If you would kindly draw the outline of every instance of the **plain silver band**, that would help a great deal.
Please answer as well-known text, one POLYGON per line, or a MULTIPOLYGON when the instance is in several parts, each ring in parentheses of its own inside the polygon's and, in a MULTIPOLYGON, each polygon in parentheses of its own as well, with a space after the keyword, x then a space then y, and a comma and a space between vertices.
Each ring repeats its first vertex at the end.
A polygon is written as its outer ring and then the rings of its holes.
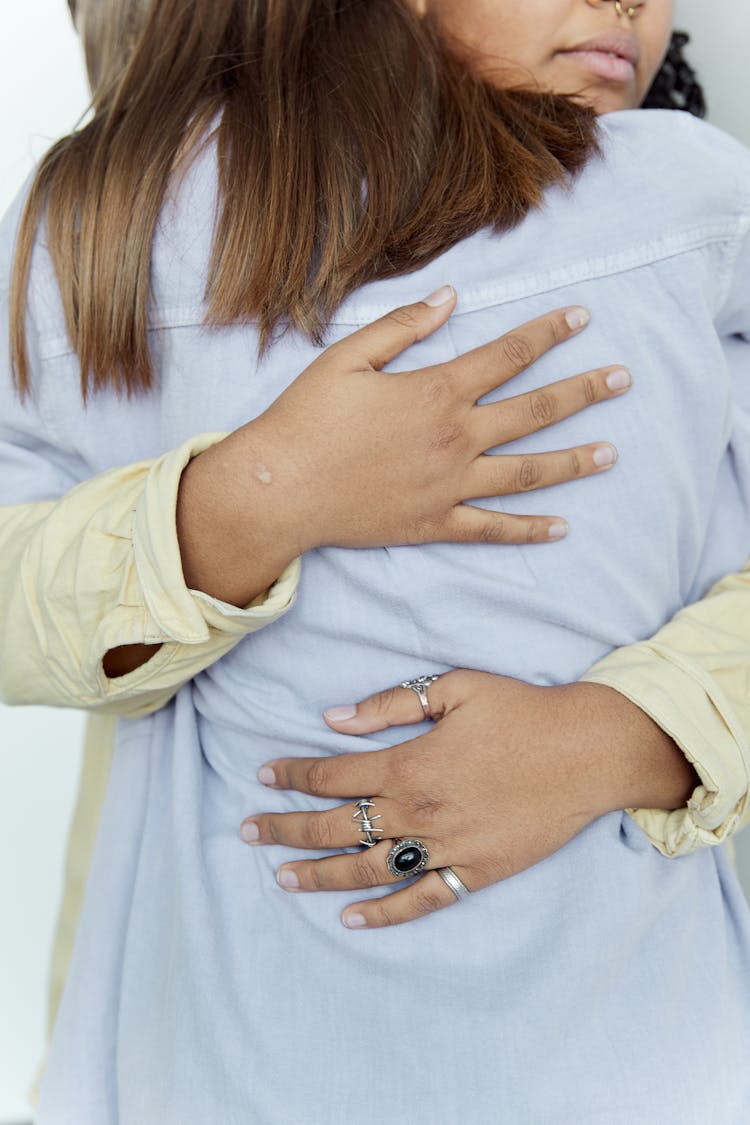
POLYGON ((453 893, 459 902, 472 894, 455 872, 451 866, 436 868, 437 873, 453 893))

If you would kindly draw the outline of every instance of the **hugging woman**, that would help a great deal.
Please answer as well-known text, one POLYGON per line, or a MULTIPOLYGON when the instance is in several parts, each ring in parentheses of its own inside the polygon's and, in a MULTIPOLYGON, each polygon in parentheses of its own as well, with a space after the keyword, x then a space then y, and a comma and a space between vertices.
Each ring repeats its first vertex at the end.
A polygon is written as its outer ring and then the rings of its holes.
MULTIPOLYGON (((747 556, 746 464, 733 442, 734 377, 721 342, 750 330, 747 153, 683 115, 621 114, 595 121, 577 102, 520 90, 486 18, 514 6, 485 2, 457 6, 318 2, 187 5, 154 3, 131 63, 89 127, 51 155, 32 190, 18 245, 14 339, 18 390, 3 386, 4 492, 8 503, 45 502, 22 563, 44 552, 75 574, 76 609, 87 613, 112 576, 77 564, 83 542, 116 541, 122 557, 103 634, 112 652, 135 642, 120 625, 140 598, 143 643, 183 642, 122 656, 120 687, 142 661, 158 676, 217 633, 223 643, 164 708, 122 723, 80 933, 43 1088, 38 1122, 202 1121, 415 1122, 709 1120, 720 1088, 725 1121, 741 1121, 750 1096, 744 1059, 750 1046, 749 913, 722 847, 667 860, 622 809, 662 797, 605 745, 583 770, 527 744, 491 744, 486 691, 523 692, 521 708, 550 697, 567 720, 565 687, 614 647, 642 639, 747 556), (497 385, 539 352, 538 335, 566 338, 565 359, 603 397, 612 348, 639 374, 637 392, 600 408, 628 468, 568 489, 571 535, 554 545, 484 543, 530 511, 536 536, 552 524, 536 493, 498 499, 515 448, 483 454, 522 432, 507 425, 507 398, 551 383, 563 352, 548 353, 509 386, 497 385), (398 459, 377 449, 344 481, 341 458, 370 432, 343 393, 354 386, 375 414, 392 402, 392 430, 416 441, 406 406, 415 367, 424 371, 425 411, 446 402, 465 419, 445 429, 420 477, 397 481, 398 459), (380 720, 320 720, 332 692, 353 701, 426 672, 426 704, 441 722, 409 746, 380 720), (388 863, 395 837, 424 847, 425 873, 391 899, 445 906, 459 886, 461 907, 379 929, 374 887, 401 882, 388 863), (104 489, 117 472, 119 502, 70 538, 55 500, 74 487, 104 489), (537 798, 548 818, 522 870, 496 832, 537 798), (383 345, 382 325, 343 344, 353 329, 424 291, 438 302, 410 311, 399 347, 383 345), (371 798, 384 840, 357 851, 356 800, 371 798), (317 864, 297 859, 309 812, 331 854, 317 864), (158 497, 182 477, 175 537, 160 527, 158 497), (273 879, 281 858, 310 892, 285 896, 273 879), (251 811, 262 844, 247 850, 236 835, 239 821, 251 811), (527 319, 522 352, 488 343, 527 319), (267 630, 245 634, 287 607, 304 553, 297 605, 267 630), (699 1015, 686 983, 708 977, 711 999, 699 1015), (390 497, 376 524, 369 501, 375 478, 390 497), (342 352, 352 359, 346 389, 329 366, 342 352), (439 740, 465 713, 470 738, 439 740), (443 358, 476 349, 448 378, 443 358), (324 329, 338 345, 321 357, 316 343, 324 329), (446 449, 465 469, 447 475, 446 449)), ((562 4, 559 55, 590 55, 591 39, 633 25, 643 52, 633 78, 653 77, 670 36, 670 5, 562 4)), ((558 440, 595 466, 583 415, 567 412, 558 440)), ((576 715, 582 746, 597 727, 596 684, 576 715)), ((400 690, 389 723, 413 721, 416 693, 400 690)), ((101 654, 79 676, 99 690, 101 654)), ((562 478, 555 458, 540 463, 545 483, 562 478)), ((3 230, 10 250, 23 200, 3 230)), ((585 60, 569 57, 571 89, 585 60)), ((543 438, 530 435, 525 453, 542 453, 543 438)))

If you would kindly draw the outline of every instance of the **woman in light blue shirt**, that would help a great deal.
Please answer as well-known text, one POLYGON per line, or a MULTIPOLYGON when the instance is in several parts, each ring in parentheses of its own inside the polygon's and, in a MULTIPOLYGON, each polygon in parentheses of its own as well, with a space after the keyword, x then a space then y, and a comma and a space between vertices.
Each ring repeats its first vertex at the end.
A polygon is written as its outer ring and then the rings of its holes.
MULTIPOLYGON (((281 623, 247 640, 190 683, 159 714, 123 723, 78 945, 55 1036, 38 1122, 92 1125, 188 1121, 453 1123, 666 1121, 743 1121, 748 1104, 750 919, 722 849, 666 861, 621 811, 581 809, 567 844, 503 883, 491 878, 496 856, 474 848, 477 816, 484 815, 487 840, 502 808, 508 763, 493 771, 481 745, 455 747, 468 788, 451 838, 432 846, 428 807, 409 825, 387 793, 423 783, 407 750, 382 758, 389 766, 369 780, 388 835, 415 835, 431 844, 430 867, 455 865, 477 895, 416 925, 354 934, 337 920, 348 893, 285 896, 273 881, 279 855, 243 848, 235 827, 252 807, 287 812, 321 806, 295 790, 264 791, 255 775, 269 759, 331 756, 363 747, 319 720, 335 682, 339 698, 360 699, 379 686, 462 667, 547 685, 570 682, 610 648, 650 634, 681 605, 747 557, 748 477, 721 338, 750 331, 749 155, 723 136, 680 115, 625 114, 603 119, 600 149, 573 183, 549 176, 543 204, 501 234, 484 225, 425 259, 417 272, 363 280, 330 313, 331 339, 451 279, 461 300, 446 330, 414 346, 391 370, 436 363, 447 349, 462 353, 556 304, 591 307, 592 326, 565 347, 573 370, 603 364, 617 347, 639 376, 637 392, 606 418, 630 472, 580 484, 570 495, 571 537, 551 550, 509 547, 501 567, 490 544, 310 550, 296 607, 281 623), (701 982, 711 1003, 688 993, 685 982, 701 982)), ((284 397, 290 373, 315 358, 316 346, 297 328, 272 341, 253 379, 226 379, 259 340, 253 325, 203 328, 217 180, 216 143, 203 144, 161 213, 152 259, 157 387, 148 399, 103 393, 80 403, 78 357, 65 340, 65 314, 43 240, 36 247, 29 298, 33 384, 56 435, 45 460, 90 473, 171 447, 203 428, 231 429, 284 397)), ((572 53, 619 16, 612 5, 570 3, 573 36, 560 44, 572 53)), ((332 54, 349 25, 334 4, 311 5, 332 54)), ((295 25, 320 34, 300 8, 279 4, 262 45, 295 25)), ((555 352, 520 379, 510 394, 542 385, 557 375, 555 352)), ((584 425, 578 416, 563 422, 560 444, 580 444, 584 425)), ((544 510, 531 494, 503 503, 509 512, 544 510)), ((655 3, 654 43, 668 30, 668 5, 655 3)), ((372 750, 402 741, 390 730, 368 741, 372 750)))

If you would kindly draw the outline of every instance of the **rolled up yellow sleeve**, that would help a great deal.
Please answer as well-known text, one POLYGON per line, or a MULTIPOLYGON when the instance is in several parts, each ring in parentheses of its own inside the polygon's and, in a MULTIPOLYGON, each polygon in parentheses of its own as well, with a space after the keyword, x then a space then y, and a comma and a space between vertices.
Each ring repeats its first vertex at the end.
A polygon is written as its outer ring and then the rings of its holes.
POLYGON ((222 656, 248 634, 276 621, 293 605, 299 580, 301 562, 295 559, 270 589, 242 609, 186 587, 183 575, 176 526, 176 503, 181 473, 192 457, 224 438, 225 434, 201 434, 160 458, 110 470, 76 486, 59 499, 0 508, 0 580, 5 608, 0 625, 0 697, 4 703, 72 707, 132 717, 162 708, 184 683, 222 656), (138 669, 112 680, 105 675, 102 662, 109 649, 131 644, 162 644, 156 655, 138 669))
POLYGON ((582 679, 615 688, 648 714, 680 747, 701 779, 685 807, 677 810, 627 809, 656 846, 666 856, 678 856, 699 848, 720 843, 750 821, 750 559, 743 570, 719 581, 702 600, 683 609, 650 640, 616 650, 593 667, 582 679))

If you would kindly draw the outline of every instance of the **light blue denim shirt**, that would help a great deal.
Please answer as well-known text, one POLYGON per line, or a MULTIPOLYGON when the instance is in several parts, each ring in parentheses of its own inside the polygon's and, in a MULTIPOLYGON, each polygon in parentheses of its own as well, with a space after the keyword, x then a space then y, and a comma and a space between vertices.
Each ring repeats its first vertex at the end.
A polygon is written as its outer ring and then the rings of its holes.
MULTIPOLYGON (((725 350, 725 340, 750 331, 750 154, 722 134, 681 114, 636 112, 602 119, 603 151, 569 191, 549 191, 543 208, 509 234, 479 233, 412 275, 364 286, 339 309, 329 340, 450 281, 459 291, 458 310, 444 329, 401 356, 394 369, 425 365, 465 351, 552 307, 581 303, 593 311, 591 327, 490 398, 501 398, 595 366, 623 361, 635 374, 632 392, 518 444, 529 451, 607 438, 618 446, 621 461, 611 473, 554 491, 482 503, 514 512, 559 512, 572 524, 566 541, 543 547, 440 545, 364 551, 324 549, 306 556, 297 605, 281 621, 243 641, 151 717, 119 722, 116 753, 79 938, 43 1085, 37 1125, 290 1125, 497 1125, 706 1125, 745 1125, 750 1118, 750 913, 722 846, 666 860, 625 813, 604 815, 548 859, 453 908, 392 930, 347 932, 338 915, 357 893, 288 896, 275 885, 274 871, 292 850, 246 848, 238 824, 251 811, 320 808, 321 802, 298 794, 267 792, 255 779, 260 764, 281 755, 328 755, 394 744, 415 733, 414 727, 357 739, 329 731, 320 712, 418 674, 465 666, 548 684, 573 680, 610 649, 644 637, 750 554, 750 453, 744 349, 725 350)), ((318 352, 309 341, 287 333, 258 365, 254 328, 204 329, 204 291, 216 193, 214 152, 208 149, 164 209, 154 249, 152 338, 160 382, 152 396, 126 401, 103 392, 84 409, 48 256, 40 240, 32 275, 34 379, 47 432, 33 437, 2 373, 2 409, 6 427, 63 489, 114 465, 159 455, 198 431, 234 429, 267 407, 318 352)), ((28 499, 4 464, 0 447, 0 499, 7 504, 28 499)))

